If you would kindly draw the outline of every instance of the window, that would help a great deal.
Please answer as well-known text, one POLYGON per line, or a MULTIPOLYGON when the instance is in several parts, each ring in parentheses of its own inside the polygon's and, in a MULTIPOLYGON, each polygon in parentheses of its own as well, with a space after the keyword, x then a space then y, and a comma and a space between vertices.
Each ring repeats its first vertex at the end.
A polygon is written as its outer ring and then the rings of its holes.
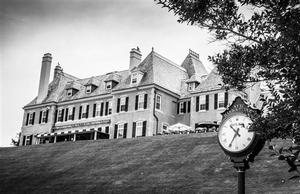
POLYGON ((108 108, 108 115, 112 114, 112 101, 109 101, 108 108))
POLYGON ((138 109, 144 109, 144 94, 140 94, 138 97, 138 109))
POLYGON ((88 118, 88 105, 82 105, 82 118, 88 118))
POLYGON ((185 111, 184 102, 180 102, 179 106, 180 112, 178 113, 182 114, 186 112, 185 111))
POLYGON ((218 93, 218 108, 224 108, 225 106, 225 97, 224 93, 218 93))
POLYGON ((136 121, 136 136, 138 137, 143 135, 143 122, 142 121, 138 121, 137 123, 136 121))
POLYGON ((88 85, 87 87, 86 85, 86 93, 91 93, 92 89, 92 85, 88 85))
POLYGON ((157 94, 156 97, 156 103, 155 107, 157 110, 161 110, 161 96, 157 94))
POLYGON ((73 95, 72 89, 68 89, 67 92, 67 96, 69 97, 73 95))
POLYGON ((34 124, 34 113, 30 113, 29 116, 29 124, 32 125, 34 124))
POLYGON ((206 99, 204 95, 200 96, 199 103, 200 101, 200 108, 198 109, 202 110, 206 110, 206 99))
POLYGON ((123 123, 118 125, 118 129, 117 138, 123 138, 124 132, 124 124, 123 123))
POLYGON ((126 111, 126 97, 122 97, 120 101, 120 108, 121 112, 124 111, 126 111))
POLYGON ((32 143, 32 135, 28 136, 24 136, 24 139, 26 137, 25 141, 25 145, 31 145, 32 143))
POLYGON ((102 104, 98 103, 96 105, 96 112, 95 116, 100 116, 100 109, 101 105, 102 104))
POLYGON ((194 89, 194 84, 196 83, 188 83, 188 91, 193 91, 194 89))
POLYGON ((105 133, 109 134, 109 126, 106 126, 105 129, 105 133))
POLYGON ((74 112, 73 111, 74 107, 68 107, 69 115, 68 116, 68 120, 73 120, 74 116, 74 112))
POLYGON ((62 122, 63 120, 63 111, 64 110, 60 109, 58 111, 57 119, 58 117, 58 122, 62 122))
POLYGON ((46 123, 47 121, 47 111, 46 110, 42 112, 42 123, 46 123))
POLYGON ((106 89, 108 90, 112 89, 112 82, 110 81, 108 82, 106 82, 106 89))
POLYGON ((138 73, 133 73, 131 76, 131 84, 136 84, 140 81, 141 75, 138 73))

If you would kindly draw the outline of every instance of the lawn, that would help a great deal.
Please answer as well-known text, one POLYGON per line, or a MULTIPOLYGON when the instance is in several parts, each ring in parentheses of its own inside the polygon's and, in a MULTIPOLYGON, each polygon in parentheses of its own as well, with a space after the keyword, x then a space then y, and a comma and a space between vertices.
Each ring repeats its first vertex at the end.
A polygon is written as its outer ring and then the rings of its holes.
MULTIPOLYGON (((149 137, 130 139, 122 139, 87 141, 68 142, 11 148, 0 148, 0 193, 232 193, 236 193, 237 184, 236 172, 231 163, 219 147, 216 136, 204 137, 198 134, 190 134, 188 135, 176 135, 149 137)), ((264 148, 246 173, 246 193, 300 193, 300 180, 288 180, 293 174, 287 172, 289 166, 283 161, 279 161, 274 157, 270 157, 271 150, 264 148)))

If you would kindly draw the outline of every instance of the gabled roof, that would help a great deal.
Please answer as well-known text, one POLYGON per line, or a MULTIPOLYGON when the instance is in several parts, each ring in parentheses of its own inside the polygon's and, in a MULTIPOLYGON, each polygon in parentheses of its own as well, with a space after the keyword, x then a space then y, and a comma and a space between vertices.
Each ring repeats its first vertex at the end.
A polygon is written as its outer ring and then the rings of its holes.
MULTIPOLYGON (((104 75, 94 76, 89 78, 83 79, 79 79, 64 73, 56 79, 52 81, 49 85, 48 95, 42 103, 53 101, 58 102, 78 99, 90 96, 94 96, 104 94, 108 94, 111 92, 105 88, 105 81, 115 81, 119 83, 112 89, 112 91, 119 90, 125 89, 133 87, 147 85, 152 84, 156 84, 167 89, 168 90, 179 94, 181 90, 182 80, 187 80, 188 76, 186 70, 173 62, 165 58, 157 53, 153 51, 133 70, 136 71, 144 72, 141 81, 137 85, 133 86, 130 83, 130 78, 131 72, 128 70, 112 72, 104 75), (86 94, 85 87, 89 84, 94 84, 98 87, 91 93, 86 94), (72 96, 67 96, 66 88, 74 88, 78 89, 78 92, 72 96)), ((37 104, 35 99, 26 106, 37 104)))
POLYGON ((98 86, 100 83, 100 82, 97 78, 93 76, 94 77, 91 77, 85 85, 85 86, 90 85, 98 86))
POLYGON ((207 77, 195 90, 197 92, 201 92, 213 90, 222 89, 224 84, 221 77, 218 72, 217 68, 215 67, 210 73, 207 77))
POLYGON ((71 82, 67 82, 66 87, 66 89, 74 89, 79 90, 81 88, 81 84, 75 81, 69 81, 71 82))
POLYGON ((104 80, 105 82, 112 81, 119 83, 121 79, 121 77, 116 70, 115 72, 107 73, 106 75, 106 79, 104 80))
POLYGON ((186 69, 189 76, 190 77, 194 75, 201 77, 208 74, 204 66, 200 60, 199 59, 199 55, 196 53, 190 50, 189 53, 181 65, 181 67, 185 68, 186 69))

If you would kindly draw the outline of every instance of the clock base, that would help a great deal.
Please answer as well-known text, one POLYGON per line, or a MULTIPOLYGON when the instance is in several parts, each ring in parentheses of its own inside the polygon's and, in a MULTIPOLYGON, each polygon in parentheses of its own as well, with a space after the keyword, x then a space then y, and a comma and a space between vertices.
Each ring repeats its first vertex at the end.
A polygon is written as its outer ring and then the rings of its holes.
POLYGON ((238 194, 245 194, 245 172, 248 168, 249 170, 249 163, 247 157, 231 157, 231 161, 233 162, 234 166, 237 170, 238 176, 238 194))

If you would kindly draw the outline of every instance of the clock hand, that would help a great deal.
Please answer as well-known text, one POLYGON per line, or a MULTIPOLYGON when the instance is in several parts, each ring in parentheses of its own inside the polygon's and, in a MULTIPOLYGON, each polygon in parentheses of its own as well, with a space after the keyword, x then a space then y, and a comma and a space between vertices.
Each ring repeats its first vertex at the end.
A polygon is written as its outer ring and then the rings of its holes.
POLYGON ((240 137, 240 134, 238 133, 239 127, 238 130, 235 130, 232 126, 231 124, 230 126, 236 134, 240 137))
POLYGON ((239 128, 236 130, 232 129, 236 132, 235 133, 232 140, 231 141, 229 145, 229 147, 231 147, 234 140, 237 136, 239 136, 241 135, 237 132, 239 132, 239 128))

